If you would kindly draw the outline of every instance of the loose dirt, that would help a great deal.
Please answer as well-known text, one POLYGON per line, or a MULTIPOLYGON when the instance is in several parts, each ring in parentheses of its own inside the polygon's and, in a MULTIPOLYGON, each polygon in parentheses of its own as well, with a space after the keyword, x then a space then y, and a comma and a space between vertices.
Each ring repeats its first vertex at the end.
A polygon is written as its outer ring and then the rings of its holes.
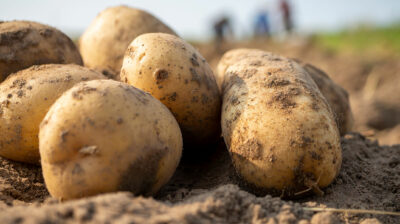
POLYGON ((164 187, 155 198, 136 197, 127 192, 122 192, 102 195, 95 197, 72 201, 62 202, 50 198, 45 188, 40 168, 0 159, 0 223, 74 223, 78 222, 91 223, 234 223, 369 223, 398 223, 399 217, 386 215, 317 212, 305 210, 306 207, 379 210, 400 212, 400 145, 388 146, 379 146, 376 141, 372 141, 357 133, 347 135, 342 138, 343 156, 343 162, 341 172, 333 184, 324 190, 325 196, 308 196, 301 199, 290 201, 267 195, 257 196, 247 190, 233 170, 228 153, 222 142, 208 158, 204 158, 200 161, 187 161, 181 164, 169 184, 164 187))

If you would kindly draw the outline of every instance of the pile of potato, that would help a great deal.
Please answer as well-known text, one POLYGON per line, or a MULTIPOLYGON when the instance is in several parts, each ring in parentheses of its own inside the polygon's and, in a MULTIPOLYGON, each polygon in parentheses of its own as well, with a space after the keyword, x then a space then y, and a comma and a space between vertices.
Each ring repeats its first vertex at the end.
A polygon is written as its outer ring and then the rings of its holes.
POLYGON ((312 190, 317 193, 330 184, 338 174, 341 163, 340 135, 350 130, 352 119, 347 93, 324 73, 313 66, 255 49, 238 49, 227 52, 221 60, 215 75, 206 61, 196 49, 176 35, 174 31, 149 13, 124 6, 106 9, 98 15, 80 39, 80 52, 66 35, 52 27, 27 21, 0 22, 0 147, 0 156, 17 161, 35 164, 41 164, 46 185, 52 196, 61 199, 71 199, 126 189, 136 194, 154 195, 173 175, 180 161, 184 147, 187 154, 201 155, 205 153, 203 149, 218 141, 222 134, 238 175, 249 185, 267 192, 287 196, 296 196, 312 190))

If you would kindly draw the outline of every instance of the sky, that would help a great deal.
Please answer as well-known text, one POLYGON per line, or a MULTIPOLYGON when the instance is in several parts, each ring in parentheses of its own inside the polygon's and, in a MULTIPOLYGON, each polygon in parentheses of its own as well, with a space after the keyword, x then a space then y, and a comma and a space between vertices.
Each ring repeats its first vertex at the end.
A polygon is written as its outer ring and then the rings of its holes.
MULTIPOLYGON (((189 39, 204 39, 212 36, 212 23, 222 14, 229 15, 232 19, 234 31, 237 37, 242 37, 251 32, 255 13, 266 8, 270 13, 270 19, 274 30, 279 31, 281 22, 277 9, 277 0, 66 0, 0 0, 0 20, 31 20, 53 26, 72 36, 81 34, 89 25, 99 12, 110 6, 126 5, 143 9, 155 15, 175 30, 180 35, 189 39)), ((334 31, 353 27, 360 24, 367 24, 383 26, 400 21, 400 0, 291 0, 295 23, 296 31, 302 33, 334 31)))

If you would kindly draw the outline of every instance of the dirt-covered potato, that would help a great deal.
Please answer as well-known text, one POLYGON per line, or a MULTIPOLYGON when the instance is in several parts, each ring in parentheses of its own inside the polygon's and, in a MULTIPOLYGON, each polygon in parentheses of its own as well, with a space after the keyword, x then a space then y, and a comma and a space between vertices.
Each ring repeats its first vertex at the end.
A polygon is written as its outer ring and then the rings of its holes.
POLYGON ((332 182, 339 172, 342 160, 339 134, 332 110, 309 75, 302 67, 292 60, 265 52, 262 60, 251 58, 243 59, 229 66, 225 73, 223 84, 222 129, 224 140, 230 152, 234 166, 239 175, 251 186, 280 195, 292 196, 313 190, 321 193, 320 188, 324 188, 332 182))
POLYGON ((10 75, 0 86, 0 156, 13 160, 30 163, 39 163, 39 143, 38 141, 39 125, 50 107, 61 94, 78 82, 96 79, 106 79, 102 74, 81 66, 71 64, 67 65, 53 64, 34 66, 10 75))
POLYGON ((55 28, 35 22, 23 21, 12 21, 8 22, 0 22, 0 83, 10 74, 29 67, 33 65, 48 64, 52 63, 57 64, 77 64, 82 65, 82 60, 79 51, 71 40, 64 34, 55 28))
POLYGON ((210 67, 201 54, 189 44, 174 35, 158 33, 151 33, 139 36, 130 44, 125 55, 121 72, 121 80, 143 90, 148 92, 167 106, 172 112, 176 118, 181 128, 185 146, 197 146, 209 143, 216 139, 220 136, 220 125, 219 123, 221 102, 217 85, 210 67))
POLYGON ((124 54, 129 44, 138 36, 145 33, 159 32, 164 33, 175 34, 175 32, 157 18, 145 11, 125 6, 114 7, 108 8, 100 13, 86 30, 80 39, 80 49, 85 66, 101 71, 111 78, 118 80, 124 54))
POLYGON ((224 79, 225 73, 229 66, 237 62, 247 58, 258 58, 260 61, 265 53, 265 52, 261 50, 255 49, 242 48, 238 48, 238 49, 229 50, 223 55, 219 61, 217 66, 216 73, 214 73, 217 84, 220 90, 221 90, 222 84, 224 79))
POLYGON ((52 197, 67 199, 78 198, 108 192, 128 190, 136 194, 151 195, 158 191, 170 178, 178 165, 182 151, 182 136, 177 122, 169 110, 160 102, 148 94, 129 85, 112 80, 96 80, 78 84, 63 94, 50 109, 40 127, 40 151, 42 168, 46 185, 52 197))
POLYGON ((344 135, 352 130, 354 120, 350 105, 349 98, 347 91, 340 86, 333 82, 326 73, 321 70, 310 64, 297 61, 308 73, 317 85, 321 93, 325 97, 335 114, 335 118, 337 122, 339 130, 341 135, 344 135))
MULTIPOLYGON (((347 91, 332 81, 326 73, 312 65, 307 63, 304 63, 296 59, 293 59, 298 63, 306 70, 317 85, 321 93, 325 97, 335 114, 335 117, 341 136, 351 131, 354 121, 353 115, 351 110, 347 91)), ((242 48, 231 50, 224 54, 217 67, 216 79, 220 89, 221 87, 225 72, 229 66, 240 60, 252 58, 254 63, 258 64, 260 60, 268 60, 268 54, 262 50, 254 49, 242 48)))

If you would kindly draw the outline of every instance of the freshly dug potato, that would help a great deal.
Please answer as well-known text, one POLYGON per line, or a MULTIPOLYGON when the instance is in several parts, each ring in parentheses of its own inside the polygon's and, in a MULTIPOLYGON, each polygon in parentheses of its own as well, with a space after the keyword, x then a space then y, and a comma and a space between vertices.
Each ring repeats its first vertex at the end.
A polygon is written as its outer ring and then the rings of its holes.
POLYGON ((221 90, 222 84, 224 80, 224 78, 226 71, 229 67, 230 66, 244 59, 253 58, 257 58, 255 59, 261 60, 266 52, 257 49, 239 48, 227 51, 221 58, 217 66, 216 73, 214 73, 216 81, 218 85, 220 92, 221 90))
POLYGON ((222 121, 221 121, 223 137, 228 148, 235 168, 238 173, 250 186, 283 196, 295 196, 311 190, 321 193, 320 189, 329 185, 339 173, 342 159, 339 134, 332 110, 314 82, 304 69, 294 61, 264 51, 263 59, 250 58, 240 60, 227 68, 222 86, 223 92, 222 121))
POLYGON ((129 46, 126 53, 121 71, 121 80, 149 93, 166 105, 172 112, 176 118, 181 128, 185 146, 198 146, 210 143, 220 136, 220 110, 221 102, 217 85, 210 67, 203 57, 189 44, 177 37, 169 34, 154 33, 140 35, 129 46))
POLYGON ((350 105, 349 98, 347 91, 340 86, 333 82, 326 73, 321 70, 310 64, 297 61, 308 73, 317 85, 321 93, 325 97, 335 114, 335 118, 338 125, 339 131, 342 136, 351 131, 354 123, 354 120, 350 105))
POLYGON ((158 32, 173 34, 175 34, 175 32, 151 14, 141 10, 124 6, 110 7, 103 11, 98 15, 80 38, 80 49, 85 66, 101 71, 112 78, 118 80, 124 54, 129 44, 138 36, 145 33, 158 32))
POLYGON ((178 165, 182 151, 182 136, 177 122, 169 110, 160 102, 147 93, 126 84, 111 80, 96 80, 78 84, 63 94, 50 109, 40 127, 40 151, 43 174, 47 188, 52 196, 57 198, 68 199, 78 198, 108 192, 128 190, 136 194, 151 195, 158 191, 170 178, 178 165))
POLYGON ((39 125, 50 107, 61 94, 78 82, 96 79, 106 79, 102 74, 81 66, 71 64, 67 65, 53 64, 34 66, 13 74, 6 79, 0 86, 0 156, 10 159, 23 162, 39 164, 39 143, 38 141, 39 125))
MULTIPOLYGON (((317 85, 321 93, 326 99, 334 112, 338 127, 341 135, 343 135, 351 131, 354 121, 353 115, 351 110, 347 91, 332 81, 326 73, 310 64, 301 62, 300 60, 293 59, 298 63, 306 70, 317 85)), ((217 67, 216 79, 220 89, 221 87, 225 72, 228 68, 231 65, 238 61, 245 59, 254 58, 253 62, 257 64, 259 60, 267 60, 264 58, 269 56, 263 50, 240 48, 242 49, 235 49, 227 52, 221 59, 217 67)))
POLYGON ((82 65, 82 60, 79 52, 73 42, 64 34, 55 28, 35 22, 23 21, 13 21, 9 22, 0 22, 0 83, 10 74, 29 67, 33 65, 48 64, 52 63, 57 64, 77 64, 82 65))

